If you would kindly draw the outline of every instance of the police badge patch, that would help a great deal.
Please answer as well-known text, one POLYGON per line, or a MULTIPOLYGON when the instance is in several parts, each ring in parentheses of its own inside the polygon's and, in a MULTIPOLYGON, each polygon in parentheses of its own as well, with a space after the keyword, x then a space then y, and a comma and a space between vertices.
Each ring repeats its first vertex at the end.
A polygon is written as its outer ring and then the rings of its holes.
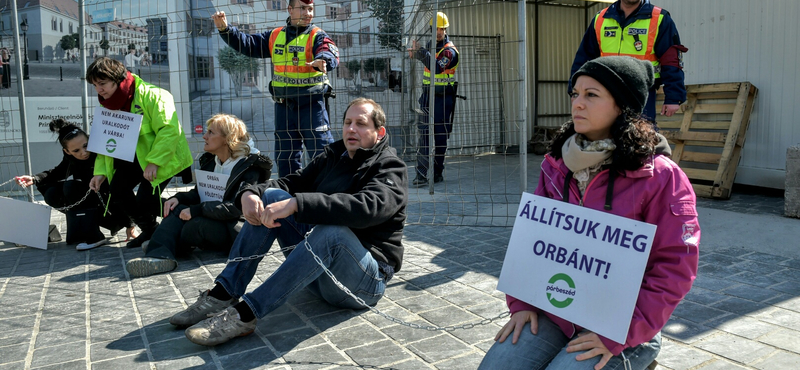
POLYGON ((329 44, 328 45, 329 49, 333 54, 337 59, 339 56, 339 50, 337 46, 335 44, 331 43, 329 44))
POLYGON ((615 37, 616 35, 616 31, 604 31, 604 37, 615 37))

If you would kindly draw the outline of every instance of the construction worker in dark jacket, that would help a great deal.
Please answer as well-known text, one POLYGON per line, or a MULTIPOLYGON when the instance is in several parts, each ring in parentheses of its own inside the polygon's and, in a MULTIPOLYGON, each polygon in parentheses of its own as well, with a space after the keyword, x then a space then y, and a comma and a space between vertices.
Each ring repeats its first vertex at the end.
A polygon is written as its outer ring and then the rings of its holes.
MULTIPOLYGON (((443 181, 444 158, 447 147, 447 141, 452 131, 452 121, 457 91, 455 72, 459 64, 459 53, 452 41, 447 37, 446 30, 449 26, 449 20, 444 13, 438 12, 436 18, 437 41, 436 46, 436 70, 433 77, 435 86, 434 115, 434 154, 433 179, 435 183, 443 181)), ((429 151, 429 95, 431 79, 430 62, 430 42, 426 48, 421 48, 415 39, 409 53, 410 58, 419 60, 424 64, 423 85, 422 93, 419 100, 420 108, 423 113, 420 117, 418 127, 420 134, 417 157, 416 177, 411 184, 417 186, 428 185, 429 151)))
MULTIPOLYGON (((663 83, 665 98, 660 114, 666 116, 672 116, 686 99, 682 54, 689 50, 682 45, 676 26, 667 11, 651 4, 649 0, 619 0, 597 14, 588 27, 575 57, 571 70, 571 76, 588 61, 601 56, 618 55, 627 55, 638 59, 651 61, 655 69, 655 83, 650 91, 643 114, 650 120, 655 122, 655 92, 663 83)), ((568 94, 572 91, 571 83, 568 88, 568 94)))
POLYGON ((310 160, 322 152, 323 147, 333 142, 325 99, 325 95, 332 90, 326 73, 339 65, 338 49, 328 35, 320 28, 312 24, 314 13, 314 0, 290 0, 288 10, 290 15, 285 26, 258 34, 247 34, 228 24, 223 11, 211 15, 221 37, 229 46, 245 55, 256 58, 272 58, 273 70, 270 91, 275 101, 275 160, 280 178, 301 168, 302 149, 305 145, 310 160))

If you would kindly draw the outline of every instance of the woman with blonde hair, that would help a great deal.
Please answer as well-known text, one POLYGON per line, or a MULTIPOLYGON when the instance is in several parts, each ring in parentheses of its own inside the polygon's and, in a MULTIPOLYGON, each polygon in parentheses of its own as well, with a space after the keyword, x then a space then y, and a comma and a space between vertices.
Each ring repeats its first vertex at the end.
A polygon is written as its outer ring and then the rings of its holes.
POLYGON ((250 138, 244 123, 236 116, 225 114, 216 114, 206 121, 207 129, 203 136, 205 153, 199 158, 200 170, 229 175, 222 201, 202 201, 197 186, 189 191, 178 193, 165 202, 163 220, 144 249, 145 257, 131 259, 125 266, 131 277, 139 277, 172 271, 177 267, 176 255, 187 255, 195 247, 208 250, 216 250, 227 253, 241 228, 244 221, 241 210, 234 205, 235 196, 239 188, 244 185, 253 185, 268 180, 271 174, 272 161, 249 144, 250 138))

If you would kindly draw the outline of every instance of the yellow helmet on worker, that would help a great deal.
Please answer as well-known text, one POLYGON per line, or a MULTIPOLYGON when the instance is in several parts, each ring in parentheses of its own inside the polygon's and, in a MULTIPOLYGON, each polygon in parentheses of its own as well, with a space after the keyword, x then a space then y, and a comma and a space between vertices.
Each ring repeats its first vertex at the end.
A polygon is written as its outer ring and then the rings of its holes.
MULTIPOLYGON (((436 18, 437 20, 437 28, 448 28, 449 26, 449 21, 447 16, 442 12, 437 12, 436 18)), ((431 19, 430 24, 432 27, 433 23, 433 19, 431 19)))

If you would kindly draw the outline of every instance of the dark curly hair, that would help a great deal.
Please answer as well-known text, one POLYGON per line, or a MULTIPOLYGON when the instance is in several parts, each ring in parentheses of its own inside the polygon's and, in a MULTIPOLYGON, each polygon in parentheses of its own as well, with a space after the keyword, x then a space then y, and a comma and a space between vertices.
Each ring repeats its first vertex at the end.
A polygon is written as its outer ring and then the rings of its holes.
POLYGON ((50 131, 57 134, 57 141, 61 144, 62 148, 67 149, 67 143, 74 138, 80 135, 84 136, 88 139, 88 135, 85 131, 75 124, 67 121, 61 118, 58 118, 51 121, 48 126, 50 131))
MULTIPOLYGON (((630 111, 625 111, 616 118, 612 125, 610 135, 616 146, 612 153, 612 162, 609 167, 618 171, 627 170, 636 170, 642 167, 650 156, 654 155, 656 146, 660 142, 652 123, 641 116, 630 111)), ((563 157, 562 148, 565 142, 576 133, 573 122, 570 118, 560 129, 550 144, 550 155, 557 159, 563 157)))

